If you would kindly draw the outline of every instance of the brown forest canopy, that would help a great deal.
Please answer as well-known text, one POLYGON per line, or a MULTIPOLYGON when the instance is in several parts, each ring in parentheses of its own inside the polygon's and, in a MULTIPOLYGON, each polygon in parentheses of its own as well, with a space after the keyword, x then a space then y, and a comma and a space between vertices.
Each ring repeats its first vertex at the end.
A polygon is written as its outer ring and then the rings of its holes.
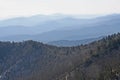
POLYGON ((98 41, 93 42, 89 44, 73 47, 58 47, 49 45, 34 41, 31 40, 22 42, 0 42, 0 80, 67 80, 65 79, 72 80, 119 80, 120 78, 120 33, 116 34, 114 34, 98 41))

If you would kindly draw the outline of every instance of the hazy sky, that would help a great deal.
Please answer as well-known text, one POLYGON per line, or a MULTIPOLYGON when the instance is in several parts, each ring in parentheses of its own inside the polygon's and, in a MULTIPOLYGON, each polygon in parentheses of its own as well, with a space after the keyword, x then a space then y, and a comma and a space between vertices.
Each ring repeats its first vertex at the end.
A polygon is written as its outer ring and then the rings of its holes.
POLYGON ((71 14, 105 14, 120 13, 120 0, 0 0, 0 18, 14 17, 17 16, 28 16, 36 14, 52 14, 56 13, 71 14))

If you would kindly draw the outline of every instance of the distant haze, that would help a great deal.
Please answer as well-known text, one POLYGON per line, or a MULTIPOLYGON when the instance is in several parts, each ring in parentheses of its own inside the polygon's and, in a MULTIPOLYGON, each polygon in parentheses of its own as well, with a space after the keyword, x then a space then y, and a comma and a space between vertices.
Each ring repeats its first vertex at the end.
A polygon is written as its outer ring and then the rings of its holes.
POLYGON ((45 14, 43 15, 48 14, 46 15, 51 14, 59 13, 64 14, 105 14, 120 13, 120 0, 0 0, 0 19, 3 19, 12 17, 25 16, 29 16, 37 14, 45 14))
POLYGON ((95 18, 87 19, 77 19, 70 16, 62 15, 57 15, 43 16, 39 15, 25 18, 20 17, 18 18, 14 18, 6 20, 0 21, 0 40, 5 41, 15 41, 32 40, 41 41, 46 42, 62 40, 80 40, 93 38, 97 38, 103 36, 104 36, 115 33, 120 32, 120 14, 113 14, 111 15, 103 16, 95 18))

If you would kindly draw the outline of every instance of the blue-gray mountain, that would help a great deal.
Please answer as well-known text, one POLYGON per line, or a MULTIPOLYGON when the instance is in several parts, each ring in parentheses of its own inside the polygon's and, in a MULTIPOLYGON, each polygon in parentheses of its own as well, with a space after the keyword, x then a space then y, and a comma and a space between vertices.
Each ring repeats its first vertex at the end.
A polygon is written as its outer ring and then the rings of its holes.
MULTIPOLYGON (((0 40, 20 41, 25 40, 30 40, 28 39, 39 41, 47 42, 61 40, 80 40, 92 38, 96 38, 102 36, 104 36, 118 32, 120 32, 120 15, 118 14, 114 14, 112 15, 104 16, 91 19, 77 19, 69 16, 55 17, 52 19, 48 17, 48 21, 43 19, 46 19, 47 17, 40 19, 42 19, 45 21, 38 21, 39 25, 38 23, 37 26, 26 27, 26 25, 24 25, 14 26, 16 25, 4 27, 0 27, 0 40)), ((29 21, 29 25, 33 25, 31 21, 30 23, 29 21)), ((36 22, 37 18, 36 20, 32 22, 36 22)))
POLYGON ((94 41, 96 41, 102 39, 104 37, 100 37, 96 38, 93 38, 81 40, 66 40, 52 41, 47 43, 47 44, 56 46, 61 47, 69 47, 82 45, 90 43, 94 41))

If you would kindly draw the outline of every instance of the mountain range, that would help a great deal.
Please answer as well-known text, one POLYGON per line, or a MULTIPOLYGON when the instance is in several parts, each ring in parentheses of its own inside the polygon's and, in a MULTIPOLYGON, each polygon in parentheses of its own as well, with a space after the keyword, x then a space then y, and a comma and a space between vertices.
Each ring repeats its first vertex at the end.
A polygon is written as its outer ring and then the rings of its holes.
POLYGON ((44 42, 46 43, 51 42, 63 40, 68 40, 72 41, 77 40, 83 40, 87 39, 98 38, 102 36, 106 36, 115 33, 120 32, 120 15, 118 14, 111 14, 113 15, 99 16, 101 17, 87 18, 76 18, 72 16, 62 15, 46 15, 48 16, 42 15, 38 15, 30 17, 18 18, 11 19, 5 20, 1 20, 0 23, 0 40, 3 41, 17 41, 32 40, 44 42))

